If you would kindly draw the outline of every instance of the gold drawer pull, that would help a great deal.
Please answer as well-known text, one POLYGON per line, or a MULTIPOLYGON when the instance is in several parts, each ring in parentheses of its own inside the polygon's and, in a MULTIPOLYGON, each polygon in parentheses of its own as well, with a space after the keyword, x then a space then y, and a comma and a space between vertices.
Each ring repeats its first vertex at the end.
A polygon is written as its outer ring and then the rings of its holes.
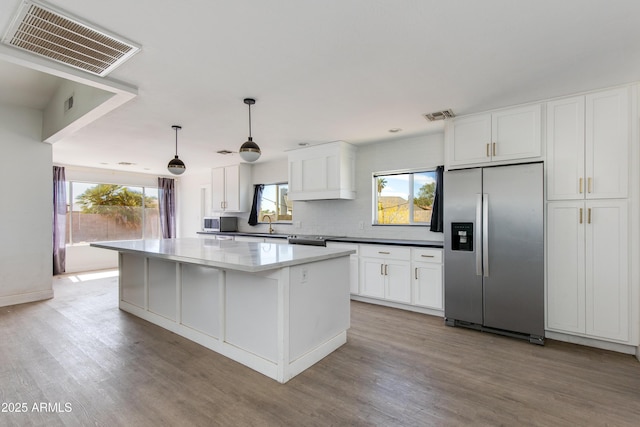
POLYGON ((390 252, 384 251, 378 251, 379 254, 390 254, 390 252))
POLYGON ((490 144, 488 142, 486 145, 486 157, 490 157, 490 151, 489 153, 490 148, 490 144))
POLYGON ((421 255, 421 257, 429 258, 433 258, 436 256, 432 255, 421 255))

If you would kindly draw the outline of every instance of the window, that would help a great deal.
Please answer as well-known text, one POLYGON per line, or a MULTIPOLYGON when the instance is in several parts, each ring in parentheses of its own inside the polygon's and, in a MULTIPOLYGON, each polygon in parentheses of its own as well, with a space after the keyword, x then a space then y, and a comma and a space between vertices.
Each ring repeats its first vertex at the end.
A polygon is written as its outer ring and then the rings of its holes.
POLYGON ((436 184, 436 175, 435 170, 427 171, 406 172, 398 173, 379 173, 373 175, 374 203, 374 224, 381 225, 429 225, 430 223, 436 184))
POLYGON ((258 217, 258 221, 267 222, 263 217, 268 214, 273 222, 282 221, 291 221, 293 208, 292 203, 288 198, 288 183, 280 183, 278 184, 264 185, 260 207, 260 212, 258 217))
POLYGON ((67 231, 66 244, 86 243, 100 241, 143 239, 161 238, 161 234, 159 221, 158 194, 158 188, 139 187, 100 183, 69 182, 68 194, 67 231))

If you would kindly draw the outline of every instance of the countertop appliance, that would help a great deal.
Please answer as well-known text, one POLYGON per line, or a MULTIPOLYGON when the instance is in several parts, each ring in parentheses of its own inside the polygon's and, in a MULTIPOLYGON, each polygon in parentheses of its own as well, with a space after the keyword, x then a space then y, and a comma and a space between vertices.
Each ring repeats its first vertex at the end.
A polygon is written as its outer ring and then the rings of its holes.
POLYGON ((444 176, 445 268, 445 321, 448 326, 461 326, 528 339, 531 343, 544 344, 544 229, 543 163, 524 164, 447 171, 444 176))
POLYGON ((234 232, 238 230, 238 218, 234 216, 218 216, 216 217, 207 217, 203 218, 202 231, 209 232, 234 232))

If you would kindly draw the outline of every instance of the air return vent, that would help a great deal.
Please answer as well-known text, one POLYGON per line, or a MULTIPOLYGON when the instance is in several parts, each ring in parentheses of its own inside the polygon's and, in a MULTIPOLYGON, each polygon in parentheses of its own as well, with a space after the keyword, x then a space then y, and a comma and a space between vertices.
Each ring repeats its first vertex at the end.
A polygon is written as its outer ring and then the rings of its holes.
POLYGON ((455 117, 455 115, 452 110, 448 109, 449 110, 445 110, 432 113, 424 114, 424 116, 427 120, 432 121, 442 120, 455 117))
POLYGON ((29 0, 25 0, 21 5, 2 41, 7 44, 99 76, 105 76, 114 69, 140 50, 139 46, 110 34, 104 30, 89 26, 77 19, 65 16, 59 11, 47 5, 29 0))

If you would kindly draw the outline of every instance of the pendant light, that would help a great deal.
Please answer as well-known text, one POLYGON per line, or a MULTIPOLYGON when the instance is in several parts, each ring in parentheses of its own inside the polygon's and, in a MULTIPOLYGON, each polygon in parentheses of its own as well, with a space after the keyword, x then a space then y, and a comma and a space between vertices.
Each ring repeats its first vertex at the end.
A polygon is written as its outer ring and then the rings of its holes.
POLYGON ((180 175, 185 172, 186 168, 185 163, 178 158, 177 144, 178 146, 178 132, 182 127, 178 125, 173 125, 172 127, 175 131, 176 135, 175 140, 176 153, 174 158, 169 162, 167 167, 170 172, 175 175, 180 175))
POLYGON ((248 162, 253 162, 257 160, 261 155, 261 151, 258 145, 252 140, 251 131, 251 105, 255 104, 255 99, 249 98, 244 99, 244 103, 249 106, 249 136, 247 141, 242 144, 239 150, 240 157, 244 160, 248 162))

